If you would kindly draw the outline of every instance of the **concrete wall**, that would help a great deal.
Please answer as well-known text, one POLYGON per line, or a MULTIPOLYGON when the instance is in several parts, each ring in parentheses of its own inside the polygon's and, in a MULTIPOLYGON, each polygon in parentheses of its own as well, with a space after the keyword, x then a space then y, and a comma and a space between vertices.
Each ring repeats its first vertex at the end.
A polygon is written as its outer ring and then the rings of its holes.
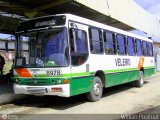
POLYGON ((154 43, 154 49, 153 49, 155 60, 156 67, 156 71, 160 71, 160 43, 154 43))
MULTIPOLYGON (((0 50, 6 50, 6 43, 7 45, 9 50, 13 50, 14 52, 15 48, 15 41, 14 40, 10 41, 8 40, 4 40, 0 39, 0 50)), ((24 50, 28 50, 28 43, 27 42, 23 42, 23 48, 24 50)))
POLYGON ((93 0, 73 0, 80 3, 86 6, 99 12, 100 13, 115 19, 121 22, 127 24, 125 25, 131 26, 136 29, 143 31, 149 34, 150 35, 160 36, 160 19, 157 17, 152 15, 148 12, 142 8, 132 0, 93 0))

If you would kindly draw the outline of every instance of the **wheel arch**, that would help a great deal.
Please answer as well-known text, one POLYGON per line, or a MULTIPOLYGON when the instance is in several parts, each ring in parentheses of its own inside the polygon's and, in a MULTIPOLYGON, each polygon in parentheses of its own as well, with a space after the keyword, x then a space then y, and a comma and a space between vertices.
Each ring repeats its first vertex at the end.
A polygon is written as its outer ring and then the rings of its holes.
POLYGON ((99 77, 101 80, 104 88, 105 86, 105 82, 106 78, 105 73, 103 70, 100 70, 96 71, 96 72, 94 76, 95 78, 96 76, 99 77))
POLYGON ((141 67, 140 70, 141 71, 142 71, 144 75, 144 67, 141 67))

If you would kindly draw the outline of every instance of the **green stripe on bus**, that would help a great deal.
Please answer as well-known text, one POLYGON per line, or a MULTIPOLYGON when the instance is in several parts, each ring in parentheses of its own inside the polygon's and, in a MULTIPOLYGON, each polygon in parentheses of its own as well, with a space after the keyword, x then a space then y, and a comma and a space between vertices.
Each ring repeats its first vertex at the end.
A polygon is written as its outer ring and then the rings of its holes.
MULTIPOLYGON (((42 77, 49 78, 68 78, 73 77, 88 76, 93 75, 96 71, 92 72, 85 72, 73 73, 63 74, 60 76, 49 76, 45 74, 38 74, 34 77, 44 78, 42 77)), ((124 72, 138 70, 138 68, 124 68, 126 69, 122 69, 110 70, 104 70, 105 74, 112 73, 124 72)), ((149 67, 144 67, 144 69, 153 69, 156 67, 152 66, 147 66, 149 67)), ((17 77, 19 76, 15 76, 15 78, 17 77)))
POLYGON ((150 69, 150 68, 154 69, 156 67, 154 66, 147 66, 149 67, 144 67, 144 69, 150 69))
MULTIPOLYGON (((74 74, 77 76, 79 75, 80 77, 48 77, 41 77, 41 78, 37 76, 36 80, 38 81, 36 85, 57 85, 56 81, 67 79, 70 81, 71 87, 71 96, 74 95, 84 93, 89 91, 92 87, 92 81, 94 76, 87 76, 83 77, 83 75, 85 75, 89 74, 89 72, 83 73, 85 72, 78 74, 74 74), (81 87, 77 87, 77 85, 79 86, 81 87)), ((124 72, 118 72, 115 74, 110 73, 105 73, 105 75, 107 79, 105 82, 105 87, 109 87, 120 84, 125 83, 131 81, 137 80, 139 77, 139 70, 134 70, 131 68, 126 70, 131 70, 129 71, 124 71, 127 69, 123 69, 124 72)), ((20 84, 27 85, 34 85, 34 78, 14 78, 14 80, 17 79, 22 83, 20 84)), ((150 68, 152 69, 145 69, 144 72, 145 77, 147 77, 151 76, 155 72, 154 68, 150 68)), ((66 75, 68 76, 70 74, 66 75)))
POLYGON ((105 70, 105 73, 112 73, 123 72, 127 71, 138 70, 137 68, 125 68, 127 69, 122 69, 110 70, 105 70))

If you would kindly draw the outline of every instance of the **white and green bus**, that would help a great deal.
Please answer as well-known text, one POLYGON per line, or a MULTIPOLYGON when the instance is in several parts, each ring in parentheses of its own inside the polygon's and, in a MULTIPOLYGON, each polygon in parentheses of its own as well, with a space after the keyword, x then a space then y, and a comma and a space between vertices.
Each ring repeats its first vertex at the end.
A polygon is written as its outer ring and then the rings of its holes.
POLYGON ((145 77, 151 76, 154 72, 155 67, 153 53, 153 47, 152 40, 106 25, 94 21, 70 14, 57 14, 59 15, 48 16, 37 18, 20 23, 16 32, 17 36, 16 43, 16 52, 14 70, 14 90, 15 94, 49 95, 53 95, 67 97, 85 93, 87 94, 87 98, 91 101, 98 101, 102 96, 103 88, 107 88, 113 86, 130 82, 133 82, 135 86, 139 87, 143 86, 145 77), (23 35, 28 42, 28 46, 23 45, 24 38, 23 35), (28 54, 23 54, 28 51, 28 54), (27 51, 23 49, 27 49, 27 51))

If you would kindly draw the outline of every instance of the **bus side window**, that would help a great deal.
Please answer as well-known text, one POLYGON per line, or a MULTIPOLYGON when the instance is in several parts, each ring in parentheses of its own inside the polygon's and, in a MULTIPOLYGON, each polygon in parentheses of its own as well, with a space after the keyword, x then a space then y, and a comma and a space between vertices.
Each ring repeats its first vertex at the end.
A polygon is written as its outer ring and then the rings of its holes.
POLYGON ((125 36, 123 35, 117 34, 117 38, 116 36, 117 40, 117 50, 118 54, 123 55, 127 53, 126 49, 126 45, 125 36))
POLYGON ((107 31, 105 32, 104 33, 104 45, 105 53, 108 54, 115 54, 116 52, 116 47, 115 34, 113 32, 107 31))
POLYGON ((127 42, 128 44, 127 45, 128 55, 133 56, 135 55, 134 40, 135 39, 131 37, 127 37, 127 42))
POLYGON ((90 49, 92 54, 102 54, 103 52, 103 43, 102 39, 101 35, 102 37, 101 31, 95 28, 89 28, 89 32, 90 42, 90 49))
POLYGON ((148 42, 144 41, 142 43, 142 51, 144 56, 147 56, 148 54, 147 47, 147 43, 148 42))
POLYGON ((148 47, 147 46, 148 56, 153 56, 153 47, 152 43, 149 43, 148 41, 147 45, 148 47))
POLYGON ((137 51, 136 49, 137 53, 137 56, 142 56, 142 51, 141 40, 137 39, 136 40, 136 47, 137 51))

